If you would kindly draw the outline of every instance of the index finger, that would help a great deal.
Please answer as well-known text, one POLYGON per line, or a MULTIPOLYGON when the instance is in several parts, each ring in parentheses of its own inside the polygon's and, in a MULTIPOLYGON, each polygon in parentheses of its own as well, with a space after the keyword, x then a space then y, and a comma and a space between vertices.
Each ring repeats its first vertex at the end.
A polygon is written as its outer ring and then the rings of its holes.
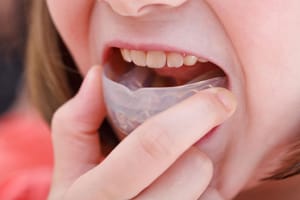
POLYGON ((87 171, 99 164, 101 157, 100 145, 98 133, 98 129, 106 114, 102 97, 101 77, 102 69, 100 66, 95 66, 90 69, 83 82, 78 94, 62 106, 58 110, 54 115, 52 122, 52 139, 54 150, 55 164, 53 185, 58 184, 68 185, 66 183, 71 183, 80 176, 87 171))
POLYGON ((182 102, 166 111, 161 113, 147 121, 133 132, 98 166, 82 177, 74 186, 71 193, 78 198, 81 195, 75 192, 80 188, 81 191, 88 190, 90 196, 84 193, 84 198, 91 199, 95 199, 100 197, 104 199, 131 199, 148 186, 174 163, 184 152, 211 129, 224 121, 232 114, 236 104, 232 94, 227 90, 219 88, 219 89, 214 88, 202 92, 182 102), (226 106, 219 99, 220 94, 223 99, 227 99, 226 106))

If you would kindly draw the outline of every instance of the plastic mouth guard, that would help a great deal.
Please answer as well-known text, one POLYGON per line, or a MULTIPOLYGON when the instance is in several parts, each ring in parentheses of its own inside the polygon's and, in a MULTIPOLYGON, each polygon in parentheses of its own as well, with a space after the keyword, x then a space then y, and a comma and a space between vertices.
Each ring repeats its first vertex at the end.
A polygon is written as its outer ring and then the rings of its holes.
POLYGON ((140 67, 136 67, 130 70, 126 73, 122 75, 119 75, 111 70, 110 66, 106 66, 103 75, 103 82, 104 98, 106 105, 110 122, 116 132, 127 135, 147 119, 156 114, 163 111, 202 90, 214 87, 224 87, 226 83, 226 76, 220 76, 197 82, 197 78, 184 85, 171 87, 150 87, 151 83, 153 80, 153 74, 148 69, 140 67))

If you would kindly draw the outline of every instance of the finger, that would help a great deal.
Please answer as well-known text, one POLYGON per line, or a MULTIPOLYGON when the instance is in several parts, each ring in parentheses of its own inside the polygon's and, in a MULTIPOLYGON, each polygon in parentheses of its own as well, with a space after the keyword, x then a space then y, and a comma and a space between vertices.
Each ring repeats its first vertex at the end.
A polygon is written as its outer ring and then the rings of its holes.
POLYGON ((205 192, 206 193, 202 194, 200 198, 197 199, 199 200, 225 200, 217 190, 212 188, 208 188, 205 192))
POLYGON ((196 147, 192 147, 186 152, 171 167, 160 177, 147 189, 140 194, 136 199, 137 200, 157 199, 164 200, 181 200, 186 199, 193 200, 197 200, 198 198, 204 191, 208 185, 212 177, 213 172, 213 168, 211 160, 207 156, 201 152, 196 147))
POLYGON ((98 164, 101 158, 99 141, 98 136, 98 129, 105 116, 105 111, 102 96, 101 75, 102 71, 101 67, 92 67, 88 73, 77 95, 61 107, 54 115, 52 123, 52 135, 55 159, 55 170, 54 182, 64 184, 67 182, 71 182, 83 173, 98 164))
POLYGON ((117 146, 107 158, 98 166, 80 178, 80 180, 73 186, 72 191, 74 196, 70 196, 70 199, 80 198, 91 199, 99 198, 106 199, 130 199, 134 197, 148 186, 168 168, 176 161, 178 157, 182 154, 211 129, 223 122, 232 114, 236 106, 236 102, 232 94, 228 90, 215 88, 200 92, 192 97, 165 111, 152 118, 139 127, 117 146), (81 194, 75 191, 88 190, 90 194, 81 194), (224 107, 220 97, 226 102, 224 107))

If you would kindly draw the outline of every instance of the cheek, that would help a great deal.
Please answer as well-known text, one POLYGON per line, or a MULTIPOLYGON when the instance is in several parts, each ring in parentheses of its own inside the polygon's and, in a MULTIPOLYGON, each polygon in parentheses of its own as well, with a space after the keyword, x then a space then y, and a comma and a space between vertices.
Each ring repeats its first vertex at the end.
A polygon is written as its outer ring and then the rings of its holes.
MULTIPOLYGON (((275 120, 276 116, 287 114, 292 118, 299 119, 292 113, 288 113, 289 108, 292 112, 297 105, 299 108, 300 84, 299 79, 296 75, 300 74, 300 61, 299 57, 300 47, 300 0, 253 0, 249 1, 237 0, 229 0, 225 1, 217 0, 208 0, 215 11, 221 20, 234 45, 241 62, 247 87, 245 89, 247 93, 248 109, 252 116, 259 116, 254 121, 267 124, 271 117, 275 120)), ((276 119, 279 123, 281 119, 276 119)))
MULTIPOLYGON (((276 89, 280 88, 285 89, 291 89, 291 82, 296 83, 293 85, 300 87, 300 83, 295 75, 300 73, 300 68, 298 67, 300 63, 299 57, 300 47, 300 1, 298 0, 254 0, 250 1, 236 0, 229 0, 225 1, 215 0, 209 0, 222 21, 231 39, 242 64, 243 68, 249 86, 254 88, 247 88, 259 93, 257 86, 266 87, 265 90, 276 89), (270 88, 270 83, 275 88, 270 88)), ((270 93, 267 91, 262 91, 266 94, 270 93)))
POLYGON ((285 48, 294 47, 296 43, 299 47, 300 17, 300 0, 263 0, 265 1, 257 0, 248 1, 236 0, 227 0, 226 2, 218 0, 209 0, 209 1, 223 23, 235 46, 239 55, 242 59, 246 59, 247 56, 252 58, 248 60, 253 60, 253 57, 274 60, 282 59, 282 53, 284 53, 285 48), (280 56, 274 58, 274 53, 280 56))
POLYGON ((243 65, 244 70, 247 75, 258 77, 263 74, 264 78, 271 72, 276 76, 276 72, 282 79, 285 74, 293 75, 299 73, 299 68, 294 66, 299 66, 300 34, 300 0, 254 0, 250 1, 236 0, 227 0, 226 2, 218 0, 210 0, 210 1, 223 23, 228 33, 232 40, 243 65))
POLYGON ((89 43, 89 35, 90 17, 94 4, 94 0, 47 0, 48 7, 52 18, 57 29, 61 36, 71 53, 81 72, 85 74, 91 64, 90 62, 89 43))

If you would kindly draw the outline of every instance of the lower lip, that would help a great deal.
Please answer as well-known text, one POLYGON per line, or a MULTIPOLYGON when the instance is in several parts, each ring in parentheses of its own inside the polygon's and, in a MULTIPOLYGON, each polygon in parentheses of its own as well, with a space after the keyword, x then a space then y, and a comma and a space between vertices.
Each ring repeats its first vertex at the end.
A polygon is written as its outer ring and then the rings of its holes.
POLYGON ((217 126, 212 129, 203 137, 195 143, 195 146, 200 146, 200 145, 205 143, 212 138, 214 134, 215 134, 219 127, 220 126, 217 126))

